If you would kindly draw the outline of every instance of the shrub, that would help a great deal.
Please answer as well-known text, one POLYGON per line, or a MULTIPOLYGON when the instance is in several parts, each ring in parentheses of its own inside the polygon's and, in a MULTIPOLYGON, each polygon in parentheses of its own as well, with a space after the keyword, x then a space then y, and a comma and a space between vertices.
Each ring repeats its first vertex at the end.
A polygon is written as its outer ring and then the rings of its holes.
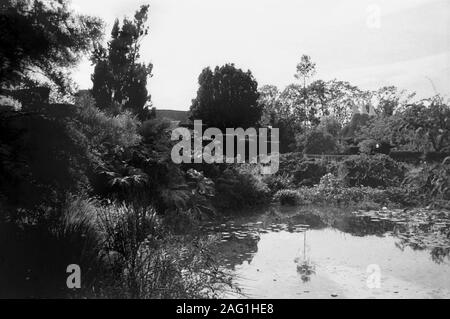
POLYGON ((421 202, 431 201, 437 199, 446 201, 450 200, 450 156, 440 164, 424 165, 419 169, 409 173, 402 184, 403 188, 408 190, 412 197, 423 200, 421 202))
POLYGON ((340 163, 339 172, 339 177, 346 185, 351 187, 358 186, 381 187, 395 186, 400 184, 404 177, 404 171, 402 166, 387 155, 381 154, 373 156, 368 156, 364 155, 358 156, 351 156, 340 163))
POLYGON ((307 160, 303 160, 297 167, 296 171, 294 171, 293 181, 296 185, 303 186, 312 186, 317 184, 320 182, 320 178, 327 173, 327 169, 326 164, 321 161, 307 160))
POLYGON ((49 208, 42 210, 26 211, 22 210, 17 219, 0 220, 0 264, 0 287, 0 298, 58 298, 74 296, 74 292, 67 289, 66 282, 67 275, 66 269, 69 264, 78 264, 82 271, 82 289, 76 293, 86 296, 92 296, 92 288, 96 280, 101 280, 102 274, 102 266, 99 253, 103 239, 96 225, 96 213, 95 202, 78 198, 69 198, 66 202, 62 203, 60 208, 49 208))
POLYGON ((152 207, 145 208, 132 206, 124 204, 112 203, 99 210, 99 223, 106 239, 102 254, 109 264, 109 277, 105 281, 103 293, 106 297, 135 298, 205 298, 218 297, 218 293, 224 289, 232 287, 231 277, 219 268, 214 258, 216 238, 193 238, 189 236, 174 236, 163 227, 171 221, 173 216, 163 217, 170 219, 166 222, 160 218, 152 207))
POLYGON ((361 142, 358 144, 360 152, 363 154, 367 154, 368 155, 373 154, 376 148, 377 143, 378 142, 372 139, 368 139, 370 140, 365 140, 361 142))
POLYGON ((315 204, 325 204, 327 205, 332 204, 345 205, 371 202, 380 203, 384 203, 388 202, 383 197, 383 190, 376 189, 368 187, 354 187, 332 188, 326 188, 318 186, 310 188, 303 187, 297 190, 302 203, 315 204))
POLYGON ((274 200, 279 201, 281 205, 299 205, 301 202, 301 197, 298 191, 296 190, 285 189, 278 191, 274 196, 274 200))
POLYGON ((129 111, 121 112, 115 115, 109 114, 99 109, 95 106, 95 102, 89 95, 84 95, 76 100, 77 108, 77 118, 79 121, 81 130, 89 140, 90 145, 97 147, 102 144, 107 143, 116 146, 127 147, 136 145, 140 142, 141 137, 138 133, 138 128, 140 123, 136 116, 129 111))
POLYGON ((214 205, 220 209, 237 209, 254 206, 266 203, 270 200, 270 190, 263 180, 263 177, 260 173, 260 169, 258 165, 243 165, 236 167, 232 167, 225 169, 220 177, 215 180, 216 190, 214 205))
POLYGON ((279 191, 279 190, 288 189, 293 186, 292 185, 292 177, 286 173, 279 175, 269 175, 268 177, 264 178, 264 182, 266 183, 270 190, 272 194, 273 194, 279 191))
POLYGON ((43 114, 36 112, 31 113, 21 112, 0 112, 0 192, 9 204, 31 209, 36 205, 53 205, 57 202, 64 200, 67 193, 80 193, 89 189, 88 176, 89 170, 92 165, 91 156, 86 138, 71 119, 72 107, 64 105, 58 105, 58 107, 42 107, 43 114))
POLYGON ((303 152, 307 154, 335 154, 337 150, 337 145, 335 137, 328 133, 319 130, 315 130, 307 133, 303 138, 303 145, 303 152))
POLYGON ((139 130, 139 132, 143 138, 144 143, 150 144, 165 143, 169 142, 169 134, 167 133, 169 129, 171 124, 169 120, 156 118, 152 119, 143 122, 139 130))
POLYGON ((303 160, 304 162, 304 157, 303 153, 302 153, 296 152, 298 153, 290 153, 280 154, 280 158, 279 169, 277 175, 281 175, 285 174, 289 175, 293 173, 298 167, 303 160))
POLYGON ((330 173, 329 173, 325 175, 320 179, 320 182, 318 186, 321 190, 322 189, 332 190, 341 188, 342 184, 341 181, 332 174, 330 173))

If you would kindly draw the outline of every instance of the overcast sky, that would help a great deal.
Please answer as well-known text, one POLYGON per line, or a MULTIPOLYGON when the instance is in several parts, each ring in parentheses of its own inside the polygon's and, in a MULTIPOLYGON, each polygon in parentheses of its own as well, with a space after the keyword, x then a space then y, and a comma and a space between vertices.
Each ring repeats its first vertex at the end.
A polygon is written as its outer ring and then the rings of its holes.
MULTIPOLYGON (((260 85, 273 84, 282 89, 288 84, 296 81, 294 77, 295 68, 302 54, 309 54, 317 64, 318 72, 315 78, 327 80, 335 78, 348 81, 365 89, 374 89, 386 85, 394 85, 417 92, 420 97, 432 96, 435 91, 450 96, 450 0, 444 0, 149 0, 145 1, 129 0, 72 0, 73 8, 77 11, 101 17, 107 23, 106 30, 108 36, 115 17, 132 16, 140 4, 150 4, 150 33, 141 46, 142 60, 154 63, 153 78, 148 82, 154 106, 160 109, 188 110, 197 90, 197 78, 203 68, 231 62, 246 70, 250 69, 260 85)), ((91 88, 90 78, 93 68, 86 58, 74 73, 74 78, 81 88, 91 88)))

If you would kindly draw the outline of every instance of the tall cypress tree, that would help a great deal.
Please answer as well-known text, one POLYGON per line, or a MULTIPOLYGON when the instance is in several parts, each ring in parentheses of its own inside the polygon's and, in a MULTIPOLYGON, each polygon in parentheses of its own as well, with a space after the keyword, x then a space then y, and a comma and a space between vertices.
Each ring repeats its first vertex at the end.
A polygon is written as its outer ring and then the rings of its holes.
POLYGON ((98 107, 102 109, 110 108, 115 103, 121 105, 125 108, 131 110, 142 119, 148 118, 151 104, 151 97, 148 93, 146 86, 148 77, 152 76, 151 72, 153 67, 151 63, 145 64, 138 61, 140 57, 140 44, 142 40, 148 33, 147 19, 149 6, 145 5, 140 8, 135 14, 132 20, 125 18, 121 26, 117 19, 112 27, 111 38, 106 48, 99 46, 95 49, 92 58, 95 68, 92 77, 93 84, 92 93, 98 107))

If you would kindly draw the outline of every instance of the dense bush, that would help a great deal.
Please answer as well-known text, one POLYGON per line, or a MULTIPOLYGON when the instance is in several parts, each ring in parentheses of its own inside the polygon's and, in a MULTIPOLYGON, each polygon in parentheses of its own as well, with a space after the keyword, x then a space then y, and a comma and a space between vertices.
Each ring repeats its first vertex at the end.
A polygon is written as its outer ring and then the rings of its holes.
POLYGON ((321 178, 327 173, 327 167, 325 163, 321 161, 309 160, 304 160, 298 164, 297 168, 293 174, 293 181, 296 185, 301 186, 311 186, 315 185, 319 183, 321 178))
POLYGON ((313 187, 304 187, 294 190, 284 190, 277 192, 274 199, 278 201, 283 205, 303 205, 307 204, 320 205, 353 205, 362 206, 367 205, 370 207, 378 207, 388 205, 410 205, 407 194, 403 193, 401 188, 389 188, 385 190, 370 188, 372 187, 353 187, 325 188, 318 185, 313 187), (401 197, 397 196, 401 193, 401 197))
POLYGON ((96 210, 93 202, 75 198, 70 198, 57 207, 38 210, 22 211, 20 215, 12 213, 5 219, 0 219, 0 269, 0 287, 0 297, 33 298, 56 298, 74 296, 74 292, 67 289, 66 282, 67 275, 66 270, 67 266, 74 263, 79 265, 82 271, 83 288, 76 293, 90 297, 92 292, 89 288, 93 287, 96 280, 102 280, 102 265, 99 252, 104 238, 97 228, 96 221, 96 210))
POLYGON ((352 187, 356 186, 383 187, 394 186, 399 185, 404 178, 404 170, 402 166, 387 155, 381 154, 370 156, 363 155, 359 156, 351 156, 340 163, 339 172, 339 176, 346 185, 352 187))
POLYGON ((111 270, 106 285, 108 289, 104 291, 109 297, 134 298, 200 298, 217 297, 221 289, 232 287, 231 278, 219 268, 214 259, 215 242, 213 237, 204 239, 186 236, 173 236, 162 226, 167 224, 156 212, 153 208, 135 207, 123 204, 113 204, 100 209, 99 216, 99 225, 106 238, 102 253, 108 261, 111 270))
POLYGON ((431 200, 442 200, 446 201, 450 200, 450 157, 448 157, 440 164, 424 165, 408 174, 403 183, 403 188, 409 191, 412 197, 419 199, 423 202, 428 202, 431 200))
POLYGON ((23 211, 19 219, 0 218, 0 272, 1 298, 51 298, 74 297, 141 298, 198 298, 217 297, 221 289, 232 288, 230 276, 219 269, 214 257, 216 238, 199 238, 184 235, 174 236, 166 226, 170 224, 151 207, 106 201, 102 202, 71 197, 59 208, 50 208, 44 211, 23 211), (66 269, 69 264, 76 264, 80 266, 82 274, 82 289, 76 291, 67 289, 66 282, 67 276, 66 269))
POLYGON ((95 101, 88 95, 83 95, 77 99, 76 103, 77 109, 77 113, 76 118, 80 125, 81 130, 89 140, 89 144, 99 148, 104 144, 109 144, 122 147, 127 147, 136 145, 141 141, 141 137, 138 133, 138 128, 140 123, 136 116, 129 111, 126 111, 113 115, 99 109, 95 106, 95 101))
POLYGON ((337 138, 326 132, 319 130, 308 131, 300 140, 299 143, 304 153, 309 154, 335 154, 338 148, 336 139, 337 138))
POLYGON ((263 177, 260 173, 260 167, 257 165, 241 165, 243 166, 232 167, 225 169, 220 177, 215 180, 216 189, 216 193, 214 201, 214 205, 220 209, 238 209, 266 203, 270 200, 270 190, 263 180, 263 177))
POLYGON ((360 153, 369 155, 374 153, 375 149, 376 149, 377 141, 376 141, 372 139, 368 139, 368 140, 361 141, 358 145, 359 147, 360 153))
POLYGON ((290 153, 280 154, 280 160, 279 169, 277 173, 278 175, 282 175, 287 174, 289 175, 293 173, 304 159, 304 157, 303 153, 295 152, 294 153, 290 153))
POLYGON ((10 111, 0 112, 0 193, 3 194, 8 204, 29 208, 39 205, 46 204, 51 205, 63 200, 68 192, 80 193, 88 190, 89 186, 88 175, 93 166, 92 157, 85 135, 81 132, 73 118, 75 111, 71 105, 59 105, 55 106, 39 105, 40 112, 32 112, 10 111))
POLYGON ((284 189, 279 191, 274 195, 274 200, 279 201, 281 205, 297 205, 301 204, 301 196, 297 190, 288 189, 284 189))
POLYGON ((169 134, 168 131, 170 127, 170 121, 164 119, 160 119, 154 118, 156 119, 151 119, 143 122, 139 130, 139 131, 142 136, 145 143, 157 145, 159 143, 166 143, 169 138, 169 134))
POLYGON ((276 193, 280 190, 287 189, 291 188, 293 185, 291 176, 285 173, 280 175, 274 174, 264 178, 264 182, 266 183, 270 190, 272 194, 276 193))

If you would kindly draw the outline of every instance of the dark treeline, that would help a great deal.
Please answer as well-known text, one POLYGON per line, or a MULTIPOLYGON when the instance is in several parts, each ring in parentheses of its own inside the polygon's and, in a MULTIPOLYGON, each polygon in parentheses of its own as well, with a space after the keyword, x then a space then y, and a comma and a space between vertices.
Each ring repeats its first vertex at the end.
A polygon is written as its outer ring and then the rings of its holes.
POLYGON ((363 200, 375 205, 404 204, 424 205, 449 200, 449 160, 443 160, 449 149, 450 109, 442 97, 412 102, 413 96, 394 87, 368 92, 342 81, 312 81, 316 66, 307 55, 302 57, 295 76, 301 83, 290 85, 280 92, 275 86, 259 87, 251 72, 239 69, 233 64, 204 69, 199 76, 199 88, 190 108, 190 119, 202 119, 205 125, 221 128, 271 126, 280 128, 280 149, 283 154, 279 173, 273 176, 261 176, 258 165, 216 164, 174 164, 171 159, 170 121, 157 118, 146 85, 154 67, 140 57, 140 43, 148 34, 149 5, 140 7, 132 18, 116 20, 110 33, 104 34, 102 21, 98 18, 76 14, 64 0, 47 1, 7 0, 0 3, 0 202, 0 297, 78 297, 179 298, 216 297, 225 289, 234 289, 230 276, 219 268, 214 259, 215 238, 197 236, 201 220, 217 218, 223 213, 266 204, 275 199, 283 203, 330 202, 332 197, 339 205, 363 200), (77 91, 69 73, 84 55, 89 55, 94 66, 91 90, 77 91), (403 163, 388 155, 392 151, 436 153, 434 163, 403 163), (82 272, 81 289, 68 290, 66 268, 72 264, 80 265, 82 272), (355 154, 339 163, 304 159, 302 154, 355 154), (365 114, 354 114, 355 108, 365 114))

